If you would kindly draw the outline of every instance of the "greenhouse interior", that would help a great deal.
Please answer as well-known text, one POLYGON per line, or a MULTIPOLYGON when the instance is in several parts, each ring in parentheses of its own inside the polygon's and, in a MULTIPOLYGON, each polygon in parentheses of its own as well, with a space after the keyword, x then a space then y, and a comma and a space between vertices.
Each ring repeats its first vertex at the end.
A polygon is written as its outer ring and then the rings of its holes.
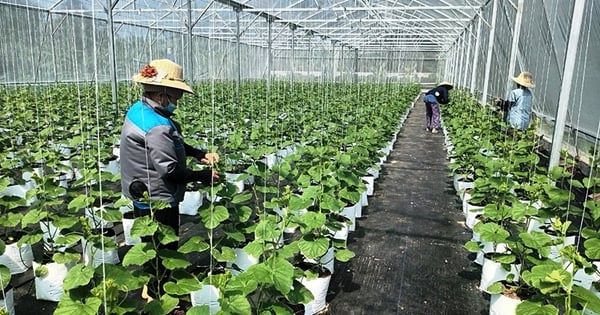
POLYGON ((1 118, 0 189, 0 314, 450 314, 600 314, 600 108, 594 99, 594 82, 600 81, 600 2, 591 0, 0 0, 0 114, 1 118))

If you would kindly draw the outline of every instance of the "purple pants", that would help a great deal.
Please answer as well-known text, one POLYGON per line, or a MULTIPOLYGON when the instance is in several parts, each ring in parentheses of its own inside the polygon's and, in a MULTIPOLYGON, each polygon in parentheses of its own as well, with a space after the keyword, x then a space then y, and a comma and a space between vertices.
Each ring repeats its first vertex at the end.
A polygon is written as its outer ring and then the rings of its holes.
POLYGON ((437 103, 433 103, 425 102, 426 108, 426 127, 430 129, 439 129, 440 127, 440 117, 439 104, 437 103))

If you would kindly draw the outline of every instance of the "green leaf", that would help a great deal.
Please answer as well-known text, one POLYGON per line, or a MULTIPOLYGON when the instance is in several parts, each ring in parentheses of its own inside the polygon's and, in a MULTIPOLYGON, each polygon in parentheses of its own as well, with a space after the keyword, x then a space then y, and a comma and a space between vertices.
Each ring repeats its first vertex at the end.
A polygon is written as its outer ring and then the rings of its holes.
POLYGON ((210 311, 210 307, 207 305, 203 305, 201 306, 195 306, 189 309, 186 313, 186 315, 213 315, 210 311))
POLYGON ((318 259, 326 253, 329 248, 329 239, 321 237, 315 238, 315 236, 309 234, 304 236, 298 241, 298 245, 301 251, 307 258, 312 259, 318 259))
POLYGON ((3 285, 2 289, 6 289, 7 287, 10 283, 11 278, 11 274, 10 270, 7 266, 1 265, 0 266, 0 280, 3 285))
POLYGON ((213 252, 213 257, 219 262, 231 262, 235 260, 236 259, 236 255, 232 248, 231 248, 224 246, 221 248, 221 252, 220 253, 218 249, 213 249, 212 254, 213 252))
POLYGON ((492 222, 488 223, 478 224, 474 227, 473 231, 479 233, 481 240, 489 242, 493 242, 497 243, 504 242, 510 235, 510 233, 497 224, 492 222))
POLYGON ((165 292, 172 295, 185 295, 189 294, 194 291, 200 290, 202 288, 202 284, 195 277, 191 276, 183 278, 177 279, 176 283, 171 282, 167 282, 164 286, 165 292))
POLYGON ((521 315, 557 315, 559 314, 558 310, 555 306, 551 305, 542 305, 541 302, 534 302, 526 300, 516 306, 516 314, 521 315))
POLYGON ((163 266, 169 270, 180 269, 186 268, 191 265, 191 263, 186 256, 178 252, 172 250, 164 249, 158 251, 159 256, 162 260, 163 266))
POLYGON ((144 306, 144 311, 151 315, 165 315, 169 313, 176 308, 179 302, 179 299, 172 297, 168 295, 164 295, 158 300, 156 299, 149 303, 144 306))
POLYGON ((135 218, 135 219, 130 232, 132 238, 136 238, 144 236, 149 236, 153 235, 157 231, 159 226, 157 222, 156 222, 149 216, 143 216, 135 218))
POLYGON ((79 300, 69 298, 68 294, 63 294, 63 295, 54 313, 56 315, 97 315, 102 302, 101 298, 91 297, 86 298, 85 303, 79 300))
POLYGON ((302 223, 301 228, 303 232, 308 232, 315 229, 322 228, 325 224, 327 219, 325 214, 317 212, 310 211, 299 217, 298 221, 302 223))
MULTIPOLYGON (((9 212, 4 215, 0 217, 0 225, 4 227, 15 227, 21 222, 24 214, 18 213, 9 212)), ((22 225, 25 226, 27 225, 22 225)))
POLYGON ((198 252, 199 253, 204 251, 210 248, 209 244, 205 242, 203 238, 199 236, 193 236, 181 246, 179 247, 178 251, 182 253, 187 254, 194 252, 198 252))
POLYGON ((258 286, 258 282, 251 273, 246 272, 237 275, 236 277, 232 277, 228 282, 226 287, 224 291, 225 296, 227 296, 229 292, 241 292, 245 296, 249 295, 256 290, 258 286))
POLYGON ((343 262, 346 262, 355 257, 355 253, 347 249, 340 249, 335 252, 335 256, 336 260, 343 262))
POLYGON ((231 202, 234 204, 237 204, 242 203, 251 199, 252 197, 252 195, 249 191, 248 193, 244 193, 235 195, 232 200, 231 202))
POLYGON ((84 194, 80 195, 79 195, 70 201, 68 205, 68 209, 72 211, 75 211, 90 207, 94 202, 95 197, 89 197, 84 194))
POLYGON ((131 248, 129 250, 125 255, 123 259, 122 266, 136 265, 141 266, 150 260, 155 258, 157 253, 155 249, 153 249, 151 243, 140 243, 135 245, 131 248))
POLYGON ((470 240, 465 243, 464 248, 468 251, 474 253, 479 252, 482 248, 479 242, 474 241, 470 240))
POLYGON ((288 212, 292 212, 305 209, 309 207, 313 202, 313 201, 309 199, 305 199, 295 195, 291 195, 290 198, 288 208, 288 212))
POLYGON ((245 296, 241 295, 230 295, 224 297, 220 303, 221 305, 221 310, 227 314, 251 315, 252 313, 251 305, 245 296))
POLYGON ((32 209, 34 210, 29 210, 22 218, 22 223, 21 223, 23 227, 33 224, 37 224, 48 216, 48 212, 37 209, 32 209))
POLYGON ((572 294, 572 300, 587 310, 590 310, 597 314, 600 313, 600 298, 596 294, 585 288, 575 285, 574 285, 571 292, 572 294))
POLYGON ((203 223, 207 229, 213 229, 217 227, 220 223, 228 219, 229 215, 228 211, 226 207, 219 205, 213 207, 209 204, 208 207, 202 207, 199 214, 203 223))
POLYGON ((64 252, 58 252, 53 254, 52 258, 53 262, 60 264, 66 264, 76 262, 80 260, 81 258, 81 254, 76 252, 68 251, 64 252))
POLYGON ((594 238, 593 239, 589 239, 584 242, 585 254, 588 258, 593 259, 595 260, 600 259, 600 239, 594 238))
POLYGON ((87 266, 83 264, 79 264, 69 270, 63 282, 63 287, 65 291, 73 289, 78 287, 87 285, 93 277, 94 273, 94 268, 90 266, 87 266))

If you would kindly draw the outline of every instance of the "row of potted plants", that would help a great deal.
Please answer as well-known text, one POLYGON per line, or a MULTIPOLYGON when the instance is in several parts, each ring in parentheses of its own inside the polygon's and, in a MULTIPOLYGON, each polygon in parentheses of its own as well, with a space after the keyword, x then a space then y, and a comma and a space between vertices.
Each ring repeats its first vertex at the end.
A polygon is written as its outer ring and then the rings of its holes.
MULTIPOLYGON (((244 86, 242 103, 236 103, 227 84, 195 84, 196 95, 184 98, 176 112, 176 119, 184 122, 184 133, 190 144, 219 152, 223 158, 217 169, 227 174, 239 171, 234 183, 224 181, 212 187, 192 188, 206 198, 199 207, 193 223, 204 233, 180 240, 170 229, 146 217, 127 222, 131 229, 126 235, 130 247, 123 257, 116 254, 119 247, 114 236, 106 233, 111 227, 125 221, 124 214, 130 210, 128 202, 120 197, 118 162, 118 131, 120 123, 109 103, 108 88, 79 85, 39 87, 1 87, 6 97, 20 100, 16 107, 0 114, 10 122, 1 140, 7 150, 2 153, 0 190, 22 189, 17 193, 4 193, 1 200, 0 226, 20 247, 18 260, 25 270, 33 264, 36 283, 55 276, 49 266, 58 264, 63 281, 47 289, 56 294, 39 294, 38 298, 60 300, 56 314, 78 312, 95 314, 102 308, 104 313, 125 314, 139 308, 130 292, 137 290, 152 277, 162 276, 143 272, 143 265, 157 263, 160 256, 165 268, 174 272, 158 298, 143 307, 145 311, 154 314, 167 314, 182 300, 191 300, 194 312, 200 311, 248 314, 266 312, 280 314, 291 313, 295 305, 304 305, 306 313, 318 311, 321 307, 312 303, 313 294, 302 279, 317 279, 318 271, 333 272, 333 258, 345 262, 353 256, 340 232, 352 228, 350 214, 356 214, 366 202, 365 195, 387 153, 418 89, 414 86, 380 85, 343 85, 297 84, 293 92, 282 83, 270 97, 264 94, 264 82, 249 82, 244 86), (157 242, 180 241, 179 251, 157 250, 159 243, 139 241, 140 237, 158 234, 157 242), (216 300, 196 296, 197 291, 219 293, 216 300), (41 104, 57 104, 60 97, 62 112, 41 104), (43 255, 31 254, 29 247, 41 247, 43 255), (250 256, 251 264, 237 259, 243 255, 250 256), (195 261, 189 257, 205 257, 195 261)), ((123 94, 119 109, 121 114, 136 96, 129 92, 123 94)), ((0 273, 10 280, 10 270, 2 267, 0 273)), ((164 205, 157 201, 152 207, 158 212, 164 205)))
POLYGON ((466 249, 476 255, 475 262, 482 265, 481 290, 491 294, 490 314, 600 314, 600 300, 596 287, 600 278, 597 250, 598 241, 596 193, 600 182, 596 175, 598 170, 595 160, 591 164, 591 172, 585 176, 577 170, 574 160, 564 154, 560 165, 548 170, 548 158, 534 124, 525 131, 510 130, 502 118, 502 112, 493 106, 480 106, 468 92, 456 91, 452 108, 443 108, 446 142, 456 189, 462 200, 466 226, 473 230, 473 238, 464 245, 466 249), (499 306, 506 300, 510 306, 499 306))

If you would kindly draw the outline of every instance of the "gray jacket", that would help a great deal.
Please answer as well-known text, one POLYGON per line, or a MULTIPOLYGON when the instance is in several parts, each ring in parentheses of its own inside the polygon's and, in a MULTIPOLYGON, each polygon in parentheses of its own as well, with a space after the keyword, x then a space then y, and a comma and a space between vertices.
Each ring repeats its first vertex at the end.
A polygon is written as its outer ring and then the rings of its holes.
MULTIPOLYGON (((183 200, 186 183, 194 181, 208 182, 211 178, 212 170, 198 171, 193 171, 186 166, 186 146, 177 124, 170 117, 170 113, 157 103, 147 98, 141 100, 133 104, 126 115, 122 129, 120 145, 122 191, 125 196, 135 201, 139 200, 144 191, 148 191, 151 200, 160 200, 168 202, 173 206, 183 200)), ((205 154, 202 151, 191 149, 198 159, 205 154)), ((144 208, 144 204, 136 203, 138 207, 144 208)))

